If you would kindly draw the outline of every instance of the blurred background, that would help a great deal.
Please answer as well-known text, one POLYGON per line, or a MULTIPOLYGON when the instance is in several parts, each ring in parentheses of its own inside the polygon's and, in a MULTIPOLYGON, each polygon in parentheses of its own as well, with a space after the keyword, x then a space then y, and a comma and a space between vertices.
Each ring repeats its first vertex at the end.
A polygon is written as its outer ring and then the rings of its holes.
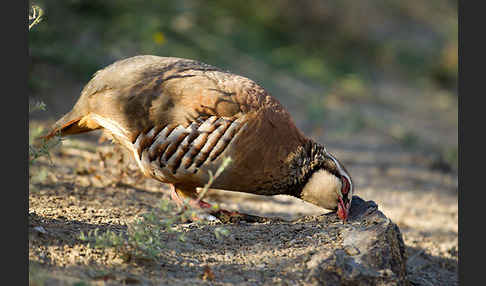
MULTIPOLYGON (((142 54, 148 54, 196 59, 248 77, 259 83, 288 108, 297 124, 305 133, 333 149, 358 169, 373 166, 383 170, 388 169, 394 157, 405 153, 410 160, 405 162, 411 169, 415 165, 455 176, 457 172, 458 110, 457 86, 458 56, 458 34, 457 1, 444 0, 376 1, 293 1, 289 0, 269 1, 226 1, 222 0, 204 1, 187 0, 169 1, 114 1, 108 0, 92 1, 72 0, 56 1, 41 0, 32 2, 44 9, 43 21, 29 32, 30 67, 28 80, 31 100, 45 102, 47 111, 30 114, 32 120, 55 120, 69 110, 94 72, 119 59, 142 54)), ((367 181, 358 179, 358 183, 366 185, 367 181)))

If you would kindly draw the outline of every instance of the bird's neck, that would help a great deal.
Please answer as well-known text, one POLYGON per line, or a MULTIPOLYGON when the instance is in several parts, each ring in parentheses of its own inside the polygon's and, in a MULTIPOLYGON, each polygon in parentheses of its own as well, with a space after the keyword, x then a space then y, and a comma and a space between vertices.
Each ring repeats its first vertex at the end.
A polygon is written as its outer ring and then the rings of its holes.
POLYGON ((290 156, 289 165, 289 174, 287 182, 286 191, 287 194, 298 198, 301 198, 303 188, 314 172, 322 167, 325 161, 325 148, 312 140, 308 140, 297 148, 290 156))

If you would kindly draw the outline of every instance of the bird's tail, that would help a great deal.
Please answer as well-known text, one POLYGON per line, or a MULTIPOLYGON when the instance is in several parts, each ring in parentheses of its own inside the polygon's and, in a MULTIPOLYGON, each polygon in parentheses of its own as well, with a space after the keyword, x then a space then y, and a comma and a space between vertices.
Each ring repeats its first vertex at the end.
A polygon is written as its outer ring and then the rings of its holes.
POLYGON ((75 107, 74 109, 66 114, 56 122, 48 133, 40 138, 48 140, 57 135, 64 136, 75 134, 83 133, 95 130, 102 127, 97 124, 92 124, 89 119, 89 114, 80 114, 75 107))

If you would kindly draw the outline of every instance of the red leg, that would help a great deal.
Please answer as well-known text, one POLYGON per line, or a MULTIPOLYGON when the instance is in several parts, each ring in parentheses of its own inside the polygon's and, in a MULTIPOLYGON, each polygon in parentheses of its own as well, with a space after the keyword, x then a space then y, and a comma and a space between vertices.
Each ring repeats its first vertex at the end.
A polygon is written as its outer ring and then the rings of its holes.
POLYGON ((173 184, 170 184, 170 190, 171 188, 170 196, 173 201, 178 205, 181 206, 184 204, 184 200, 188 200, 188 204, 193 207, 200 208, 210 208, 213 206, 212 205, 199 199, 193 198, 194 196, 189 195, 185 192, 177 189, 173 184))
POLYGON ((177 205, 181 206, 183 203, 183 202, 180 198, 177 193, 174 185, 172 184, 170 184, 170 194, 171 200, 177 204, 177 205))

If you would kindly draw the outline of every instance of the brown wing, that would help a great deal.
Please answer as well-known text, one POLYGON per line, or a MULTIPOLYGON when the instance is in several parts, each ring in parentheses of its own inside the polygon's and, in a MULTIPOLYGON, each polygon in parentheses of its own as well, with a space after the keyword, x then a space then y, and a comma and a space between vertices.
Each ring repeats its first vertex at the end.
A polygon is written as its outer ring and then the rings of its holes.
POLYGON ((196 61, 176 58, 167 58, 151 56, 138 56, 125 60, 119 61, 96 73, 94 77, 84 88, 80 99, 76 105, 91 112, 114 120, 129 131, 131 137, 135 136, 142 130, 146 130, 156 125, 164 125, 169 123, 180 124, 187 126, 198 117, 207 118, 211 116, 222 116, 226 117, 239 116, 252 110, 260 108, 263 90, 251 80, 222 71, 216 68, 196 61))

